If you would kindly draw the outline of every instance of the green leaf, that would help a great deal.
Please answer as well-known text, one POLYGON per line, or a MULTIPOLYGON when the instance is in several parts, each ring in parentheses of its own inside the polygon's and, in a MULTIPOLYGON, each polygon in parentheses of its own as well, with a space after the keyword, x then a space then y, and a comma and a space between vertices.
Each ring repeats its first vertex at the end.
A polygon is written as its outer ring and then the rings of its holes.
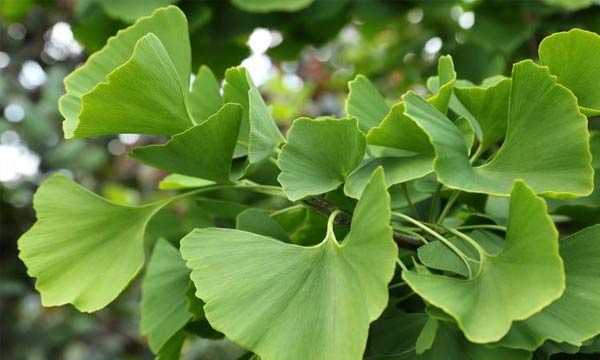
POLYGON ((165 344, 181 329, 185 326, 192 316, 187 310, 186 293, 190 283, 188 270, 178 250, 164 239, 159 239, 150 258, 142 285, 141 315, 140 332, 148 338, 149 346, 154 353, 158 353, 165 344))
POLYGON ((570 197, 589 194, 593 188, 593 172, 588 140, 587 119, 578 111, 576 99, 569 90, 558 84, 546 69, 527 60, 514 65, 512 82, 507 135, 501 148, 491 161, 475 168, 471 166, 462 133, 447 117, 414 93, 409 93, 404 96, 406 115, 412 119, 428 134, 436 152, 434 167, 439 181, 453 189, 504 196, 508 195, 515 180, 522 179, 536 192, 544 195, 570 197), (523 101, 523 99, 535 99, 535 101, 523 101))
POLYGON ((288 139, 281 151, 278 161, 281 172, 278 179, 288 197, 294 201, 308 196, 322 194, 335 189, 345 181, 349 173, 359 164, 363 157, 365 149, 365 139, 358 127, 357 119, 345 119, 323 118, 313 119, 301 118, 294 121, 288 132, 288 139))
POLYGON ((362 75, 358 75, 356 78, 348 83, 349 93, 345 103, 345 112, 348 117, 355 117, 358 119, 359 127, 365 134, 370 129, 379 125, 388 112, 389 108, 384 99, 372 84, 369 79, 362 75))
POLYGON ((183 94, 187 94, 191 61, 187 27, 187 22, 184 15, 177 7, 170 6, 155 11, 151 16, 139 19, 136 23, 109 39, 105 47, 90 57, 83 66, 77 69, 64 79, 66 94, 59 99, 59 110, 64 117, 63 128, 66 138, 120 133, 174 134, 181 131, 191 124, 185 112, 185 98, 183 94), (103 94, 109 97, 103 99, 103 94))
POLYGON ((151 145, 137 148, 130 153, 131 157, 143 163, 162 169, 181 174, 210 180, 220 183, 231 183, 230 176, 233 154, 237 141, 242 112, 241 105, 228 103, 224 105, 221 110, 202 123, 174 136, 164 145, 151 145))
MULTIPOLYGON (((252 81, 246 69, 242 67, 229 68, 225 73, 225 82, 223 94, 224 102, 234 102, 242 105, 243 111, 242 119, 239 136, 240 145, 247 148, 248 158, 250 164, 255 164, 267 159, 272 155, 275 149, 284 139, 276 125, 258 90, 252 81)), ((238 149, 235 154, 244 154, 243 149, 238 149)))
POLYGON ((429 317, 420 333, 416 341, 415 347, 415 351, 417 354, 421 354, 430 349, 431 349, 434 343, 439 325, 439 321, 429 317))
POLYGON ((472 124, 466 116, 461 116, 456 119, 454 123, 461 132, 464 138, 467 151, 470 154, 472 148, 475 141, 475 130, 472 124))
POLYGON ((453 317, 470 342, 483 343, 497 341, 508 332, 513 321, 526 319, 561 296, 565 287, 563 264, 558 252, 558 235, 551 218, 547 215, 544 201, 522 182, 517 182, 511 194, 508 228, 504 250, 495 256, 482 251, 482 268, 473 278, 466 280, 442 275, 404 271, 402 277, 417 294, 433 305, 440 308, 453 317))
MULTIPOLYGON (((386 148, 383 156, 364 160, 361 165, 350 174, 345 185, 344 190, 347 195, 355 198, 359 197, 373 172, 378 166, 382 166, 385 171, 387 184, 393 185, 420 178, 432 172, 435 154, 427 134, 405 115, 405 106, 402 102, 393 106, 379 126, 371 129, 367 135, 367 141, 369 145, 381 146, 386 148)), ((453 80, 441 87, 439 93, 426 100, 441 111, 446 112, 452 91, 453 80)), ((442 65, 440 70, 449 72, 448 64, 442 65)))
POLYGON ((206 316, 212 326, 240 345, 251 350, 264 359, 281 359, 298 360, 311 359, 344 360, 361 359, 366 343, 369 323, 380 315, 388 301, 387 285, 393 276, 397 252, 390 225, 390 204, 383 173, 380 169, 375 174, 357 206, 348 236, 340 245, 333 234, 331 217, 325 239, 315 246, 305 247, 284 243, 267 237, 237 230, 212 228, 195 230, 183 239, 181 251, 192 273, 191 277, 197 288, 197 296, 204 300, 206 316))
POLYGON ((180 330, 164 344, 159 352, 155 358, 155 360, 168 360, 179 359, 181 355, 181 350, 184 342, 186 338, 186 333, 184 330, 180 330))
POLYGON ((255 209, 247 209, 238 215, 236 222, 236 227, 237 229, 273 238, 285 242, 291 242, 290 238, 283 228, 271 217, 262 211, 255 209))
POLYGON ((266 12, 283 11, 294 12, 300 10, 309 6, 315 0, 230 0, 237 7, 245 11, 250 12, 262 13, 266 12))
POLYGON ((29 275, 37 278, 35 287, 40 292, 43 306, 55 306, 70 303, 81 311, 92 312, 102 308, 116 298, 141 269, 144 261, 143 239, 146 226, 151 217, 168 202, 161 202, 139 207, 123 206, 108 201, 79 186, 63 175, 57 174, 51 177, 40 186, 34 198, 34 206, 37 216, 37 223, 19 239, 18 244, 20 252, 19 257, 27 265, 29 275))
POLYGON ((164 178, 160 181, 158 187, 162 190, 175 190, 195 188, 203 187, 215 184, 213 181, 203 179, 184 175, 176 174, 169 174, 164 178))
POLYGON ((179 0, 155 0, 133 1, 109 0, 96 0, 110 17, 122 20, 131 23, 135 21, 139 18, 150 13, 155 9, 177 2, 179 0))
POLYGON ((505 79, 492 86, 488 87, 459 87, 455 88, 454 92, 457 98, 471 115, 475 118, 481 128, 482 136, 480 140, 480 152, 486 150, 503 138, 506 134, 508 118, 509 101, 509 97, 511 89, 511 79, 505 79))
POLYGON ((191 115, 197 124, 200 124, 206 120, 212 115, 216 113, 223 105, 223 100, 220 91, 220 86, 212 71, 206 66, 201 66, 199 69, 191 88, 189 105, 191 115))
POLYGON ((509 333, 501 340, 499 344, 507 347, 533 350, 539 347, 546 339, 561 343, 566 342, 576 346, 582 346, 584 341, 600 333, 600 304, 598 300, 600 296, 600 225, 596 225, 560 240, 560 254, 564 262, 566 279, 566 288, 561 298, 526 320, 514 323, 509 333))
POLYGON ((539 54, 541 63, 549 68, 550 72, 558 77, 558 82, 570 89, 576 96, 582 112, 587 115, 600 115, 600 74, 598 70, 600 66, 600 35, 579 29, 573 29, 567 32, 559 32, 547 37, 540 43, 539 54))

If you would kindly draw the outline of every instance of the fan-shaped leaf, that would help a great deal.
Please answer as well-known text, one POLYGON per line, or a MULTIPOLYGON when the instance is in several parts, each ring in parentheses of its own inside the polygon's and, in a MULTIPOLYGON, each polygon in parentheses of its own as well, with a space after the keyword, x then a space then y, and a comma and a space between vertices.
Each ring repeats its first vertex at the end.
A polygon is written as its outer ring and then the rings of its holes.
MULTIPOLYGON (((120 72, 120 76, 116 81, 123 83, 123 76, 135 76, 136 81, 129 85, 144 85, 154 93, 165 94, 170 99, 188 91, 191 58, 188 37, 187 22, 183 13, 175 5, 156 10, 151 16, 139 19, 136 23, 124 30, 119 31, 114 37, 110 38, 104 48, 91 56, 84 65, 65 78, 66 94, 60 98, 59 109, 64 118, 63 127, 66 138, 99 135, 121 131, 129 121, 130 113, 121 113, 118 122, 111 125, 118 125, 119 129, 113 131, 95 117, 102 119, 105 115, 118 116, 115 109, 110 109, 112 105, 108 102, 103 105, 109 109, 109 113, 90 114, 88 129, 83 132, 79 131, 80 114, 83 107, 82 96, 92 91, 101 83, 106 88, 107 75, 128 62, 129 71, 139 71, 134 74, 120 72), (150 33, 154 34, 162 46, 158 46, 155 41, 147 40, 136 56, 132 56, 138 40, 150 33), (175 72, 180 89, 162 88, 175 82, 174 74, 175 72), (160 68, 152 66, 147 61, 157 61, 160 68), (167 80, 165 86, 155 81, 167 80), (166 71, 166 74, 159 74, 160 70, 166 71), (101 128, 93 130, 96 125, 101 128)), ((177 119, 163 119, 157 124, 148 124, 154 116, 144 122, 141 128, 128 128, 126 132, 140 133, 150 125, 152 133, 165 134, 173 134, 182 130, 190 120, 179 123, 177 119)), ((134 95, 138 97, 143 96, 141 89, 136 88, 126 93, 125 98, 134 95)), ((170 110, 176 114, 180 113, 177 106, 170 110)), ((167 101, 159 98, 143 105, 147 106, 158 100, 167 101)), ((114 99, 120 102, 124 99, 114 99)))
POLYGON ((539 50, 540 62, 549 68, 550 72, 558 77, 559 82, 573 91, 584 114, 589 115, 600 115, 600 71, 600 35, 579 29, 573 29, 567 32, 560 32, 549 36, 540 43, 539 50))
POLYGON ((535 192, 555 196, 577 196, 589 194, 593 188, 593 172, 588 140, 587 119, 578 111, 576 99, 569 90, 558 84, 545 68, 536 65, 530 61, 523 61, 514 65, 511 93, 507 134, 502 147, 490 162, 475 168, 471 166, 463 135, 457 127, 440 112, 414 93, 404 95, 406 106, 405 114, 414 120, 429 136, 436 152, 435 169, 439 181, 451 188, 472 192, 476 192, 507 196, 515 180, 522 178, 535 192), (533 98, 537 101, 524 101, 533 98))
POLYGON ((558 234, 551 219, 546 213, 546 207, 544 201, 536 196, 523 182, 517 182, 511 194, 508 229, 505 246, 502 252, 497 255, 483 254, 481 271, 474 277, 466 280, 432 273, 403 272, 403 277, 413 290, 431 304, 442 309, 455 319, 467 338, 472 342, 483 343, 499 340, 508 332, 513 321, 526 319, 560 297, 565 287, 563 264, 558 252, 558 234))
POLYGON ((357 205, 349 234, 342 244, 338 243, 332 230, 331 218, 326 237, 319 245, 304 247, 285 243, 263 236, 237 230, 210 228, 193 231, 183 239, 181 252, 192 272, 191 276, 197 290, 197 296, 205 301, 206 317, 214 328, 225 333, 227 337, 258 354, 264 360, 284 359, 295 360, 315 359, 338 360, 361 359, 365 348, 369 323, 380 315, 387 303, 388 298, 387 285, 393 275, 397 250, 392 238, 389 203, 383 172, 378 170, 357 205))
POLYGON ((321 194, 335 189, 344 182, 349 173, 359 164, 363 157, 365 148, 365 139, 358 127, 357 119, 343 119, 323 118, 315 119, 301 118, 295 120, 288 132, 288 139, 281 151, 278 161, 281 171, 278 179, 287 195, 292 200, 297 200, 307 196, 321 194))
POLYGON ((370 129, 379 125, 388 112, 389 108, 385 101, 378 91, 366 77, 359 74, 356 78, 348 83, 349 93, 345 103, 345 109, 347 117, 357 117, 359 124, 359 128, 365 133, 370 129))
POLYGON ((77 127, 73 133, 73 137, 82 137, 123 133, 163 134, 172 135, 184 130, 192 125, 187 108, 187 90, 183 90, 181 82, 165 48, 155 34, 149 33, 141 38, 136 44, 132 57, 124 64, 106 76, 108 82, 99 84, 89 92, 81 96, 81 110, 79 114, 77 127))
POLYGON ((63 175, 58 174, 52 176, 41 185, 34 198, 34 205, 37 215, 37 221, 32 228, 20 238, 18 244, 20 252, 19 256, 28 268, 29 275, 37 278, 35 287, 41 294, 43 306, 54 306, 70 303, 82 311, 91 312, 100 309, 115 299, 140 270, 144 261, 143 237, 146 225, 150 219, 166 202, 162 202, 139 207, 124 206, 110 202, 77 185, 63 175))
POLYGON ((242 108, 237 104, 228 103, 223 106, 221 110, 202 123, 172 137, 170 141, 162 145, 151 145, 135 149, 130 156, 143 163, 162 169, 181 174, 216 181, 214 182, 227 183, 231 182, 230 176, 233 154, 237 141, 242 112, 242 108))

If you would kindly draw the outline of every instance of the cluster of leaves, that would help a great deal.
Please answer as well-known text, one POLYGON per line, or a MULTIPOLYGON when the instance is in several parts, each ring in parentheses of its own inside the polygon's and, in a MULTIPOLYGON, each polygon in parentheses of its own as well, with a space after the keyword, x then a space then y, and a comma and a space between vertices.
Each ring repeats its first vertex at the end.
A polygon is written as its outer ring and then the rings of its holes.
POLYGON ((588 130, 588 118, 600 114, 599 62, 600 35, 576 29, 547 37, 539 46, 540 65, 528 59, 514 64, 511 77, 495 76, 478 85, 457 78, 451 57, 440 57, 437 76, 426 82, 431 94, 426 99, 410 91, 391 106, 363 75, 350 82, 345 118, 297 118, 284 138, 271 117, 270 111, 243 67, 227 69, 222 88, 209 68, 200 67, 190 87, 191 55, 186 18, 178 8, 168 5, 110 38, 106 46, 65 79, 66 93, 59 101, 66 139, 133 132, 171 137, 166 143, 139 147, 128 155, 139 161, 170 173, 159 187, 186 191, 142 206, 126 206, 103 199, 59 174, 49 177, 34 195, 37 222, 19 241, 20 254, 46 306, 69 304, 84 312, 96 311, 110 304, 145 266, 144 246, 151 219, 171 203, 226 189, 257 192, 268 198, 281 198, 267 209, 252 208, 237 212, 235 225, 194 229, 179 242, 154 241, 142 284, 141 331, 160 358, 177 358, 189 333, 210 337, 225 336, 263 359, 515 359, 546 358, 556 352, 596 352, 600 330, 600 228, 596 224, 600 209, 593 182, 600 146, 598 134, 588 130), (556 223, 564 224, 566 236, 560 237, 556 223))

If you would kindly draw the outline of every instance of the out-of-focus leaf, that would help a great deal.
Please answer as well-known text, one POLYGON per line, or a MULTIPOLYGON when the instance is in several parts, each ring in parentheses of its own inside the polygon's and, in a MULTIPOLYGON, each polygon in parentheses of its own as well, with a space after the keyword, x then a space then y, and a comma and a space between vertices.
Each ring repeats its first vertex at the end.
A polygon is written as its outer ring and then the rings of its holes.
POLYGON ((191 88, 189 106, 191 115, 197 124, 200 124, 206 120, 212 115, 216 113, 223 105, 223 100, 220 91, 220 86, 210 68, 202 65, 199 69, 191 88))
POLYGON ((254 12, 261 13, 277 11, 287 11, 291 12, 300 10, 310 5, 314 0, 230 0, 234 5, 245 11, 250 12, 254 12))

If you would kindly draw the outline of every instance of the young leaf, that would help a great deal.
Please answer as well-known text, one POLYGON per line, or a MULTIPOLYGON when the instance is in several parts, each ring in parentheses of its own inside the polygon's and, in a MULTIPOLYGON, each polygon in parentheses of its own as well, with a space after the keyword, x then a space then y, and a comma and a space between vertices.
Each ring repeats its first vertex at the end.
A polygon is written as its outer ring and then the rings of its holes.
POLYGON ((177 190, 195 188, 203 187, 215 184, 215 182, 209 180, 177 174, 169 174, 164 178, 160 181, 158 187, 162 190, 177 190))
POLYGON ((148 165, 180 174, 214 181, 220 183, 231 183, 230 174, 233 154, 237 141, 242 112, 241 105, 228 103, 223 106, 220 111, 213 115, 206 121, 172 137, 170 141, 162 145, 151 145, 137 148, 129 154, 133 158, 148 165))
POLYGON ((220 91, 220 87, 218 82, 212 71, 207 66, 201 66, 199 69, 191 88, 189 105, 191 115, 197 124, 200 124, 208 119, 212 115, 216 113, 223 105, 223 100, 220 91))
MULTIPOLYGON (((156 10, 151 16, 141 18, 133 25, 124 30, 119 31, 114 37, 110 38, 104 48, 91 56, 82 67, 78 68, 64 79, 66 94, 59 99, 59 109, 64 118, 63 127, 66 138, 82 136, 97 135, 89 129, 87 135, 78 135, 79 116, 82 109, 82 96, 91 91, 99 84, 107 82, 107 75, 129 61, 138 40, 149 33, 154 34, 159 40, 168 55, 168 59, 160 58, 160 62, 170 63, 178 77, 180 89, 176 93, 183 92, 187 93, 188 89, 191 58, 188 37, 187 22, 183 13, 175 5, 156 10)), ((176 133, 182 125, 175 123, 166 126, 160 133, 165 134, 176 133)), ((121 114, 121 121, 126 122, 131 114, 121 114)), ((136 89, 131 93, 127 93, 127 97, 140 91, 136 89)), ((149 74, 156 74, 156 69, 151 69, 149 74)), ((128 132, 141 133, 136 127, 135 131, 128 132)), ((101 118, 105 114, 96 114, 101 118)), ((143 76, 147 75, 138 73, 137 76, 143 76)), ((153 99, 154 102, 162 99, 153 99)))
POLYGON ((549 68, 550 72, 558 77, 558 82, 570 89, 576 96, 582 112, 589 116, 600 115, 600 74, 598 70, 600 66, 600 35, 579 29, 573 29, 567 32, 559 32, 547 37, 540 43, 539 50, 540 62, 549 68))
MULTIPOLYGON (((235 67, 227 70, 225 74, 225 81, 223 97, 225 102, 234 102, 242 105, 243 112, 239 136, 239 142, 247 147, 248 158, 250 165, 259 163, 267 159, 272 155, 276 148, 284 139, 276 125, 258 90, 252 81, 246 69, 242 67, 235 67)), ((245 152, 239 149, 235 153, 240 154, 245 152)))
POLYGON ((397 252, 390 225, 390 204, 383 173, 380 169, 374 176, 357 205, 348 237, 340 244, 333 234, 331 217, 325 239, 315 246, 305 247, 284 243, 267 237, 237 230, 210 228, 193 231, 182 240, 181 252, 192 272, 191 278, 196 286, 197 296, 205 301, 206 317, 214 328, 226 334, 228 338, 251 350, 264 359, 279 359, 300 360, 309 359, 346 360, 361 359, 366 343, 369 323, 380 315, 388 301, 387 285, 393 276, 397 252))
POLYGON ((389 108, 385 101, 378 91, 366 77, 359 74, 356 78, 348 83, 349 93, 345 103, 345 112, 348 117, 355 117, 358 119, 359 127, 365 134, 370 129, 379 125, 388 112, 389 108))
POLYGON ((294 121, 288 132, 288 140, 282 149, 278 161, 281 172, 278 179, 289 198, 294 201, 307 196, 322 194, 335 189, 346 180, 349 173, 359 164, 363 157, 365 149, 365 138, 358 128, 357 119, 345 119, 323 118, 315 119, 301 118, 294 121))
POLYGON ((433 305, 440 308, 453 317, 470 342, 483 343, 497 341, 508 332, 513 321, 525 319, 537 312, 561 296, 565 287, 563 264, 558 252, 558 235, 551 218, 547 215, 544 201, 536 196, 530 188, 522 182, 517 182, 511 194, 508 229, 505 246, 501 253, 493 255, 482 252, 481 269, 473 278, 467 280, 441 275, 404 271, 402 277, 417 294, 433 305))
POLYGON ((600 304, 598 300, 600 296, 600 225, 596 225, 565 238, 560 241, 560 254, 564 262, 566 279, 566 288, 562 296, 540 312, 525 320, 513 323, 510 332, 498 343, 504 346, 532 350, 538 348, 544 341, 549 340, 561 343, 566 342, 576 346, 581 346, 584 341, 600 333, 600 304))
POLYGON ((188 270, 178 250, 164 239, 159 239, 156 243, 148 264, 142 285, 141 315, 140 332, 147 337, 150 348, 154 353, 158 353, 162 348, 192 317, 187 308, 186 293, 190 283, 188 270))
POLYGON ((21 237, 18 242, 20 259, 27 265, 29 275, 37 278, 36 289, 40 292, 43 306, 55 306, 70 303, 81 311, 92 312, 102 308, 116 298, 141 269, 144 261, 143 239, 146 226, 151 217, 168 202, 161 202, 139 207, 124 206, 110 202, 79 186, 63 175, 57 174, 51 177, 40 186, 34 198, 34 205, 37 215, 37 221, 32 228, 21 237))
POLYGON ((89 92, 82 95, 78 126, 73 133, 73 137, 84 137, 111 134, 128 133, 159 134, 172 135, 188 128, 192 123, 187 111, 187 90, 181 88, 181 81, 167 51, 156 35, 150 33, 145 35, 137 42, 132 56, 126 63, 107 75, 107 82, 99 84, 89 92))
POLYGON ((405 114, 415 121, 429 136, 436 152, 435 169, 439 181, 451 188, 472 192, 485 193, 504 196, 508 195, 515 180, 522 179, 537 193, 554 196, 579 196, 589 194, 593 188, 593 172, 588 140, 587 119, 578 111, 576 99, 569 90, 558 84, 546 69, 528 60, 514 64, 507 133, 504 143, 494 158, 485 165, 473 168, 470 163, 463 135, 455 125, 436 109, 414 93, 404 95, 406 106, 405 114), (524 101, 524 99, 536 99, 533 101, 524 101))
POLYGON ((481 129, 481 136, 479 148, 480 153, 486 150, 503 138, 506 134, 508 118, 509 98, 511 87, 511 79, 504 79, 495 85, 488 87, 459 87, 455 88, 454 92, 457 98, 471 115, 476 119, 481 129))
MULTIPOLYGON (((410 119, 404 115, 405 105, 401 102, 392 107, 379 126, 371 129, 367 135, 367 141, 369 145, 375 145, 389 148, 384 156, 365 160, 350 175, 345 183, 344 190, 347 195, 355 198, 359 198, 371 175, 378 166, 382 166, 385 171, 387 184, 394 185, 422 177, 432 172, 435 154, 427 134, 410 119)), ((438 93, 426 100, 441 111, 446 112, 452 91, 453 80, 448 83, 444 84, 438 93)), ((449 72, 448 64, 439 67, 445 72, 449 72)))

